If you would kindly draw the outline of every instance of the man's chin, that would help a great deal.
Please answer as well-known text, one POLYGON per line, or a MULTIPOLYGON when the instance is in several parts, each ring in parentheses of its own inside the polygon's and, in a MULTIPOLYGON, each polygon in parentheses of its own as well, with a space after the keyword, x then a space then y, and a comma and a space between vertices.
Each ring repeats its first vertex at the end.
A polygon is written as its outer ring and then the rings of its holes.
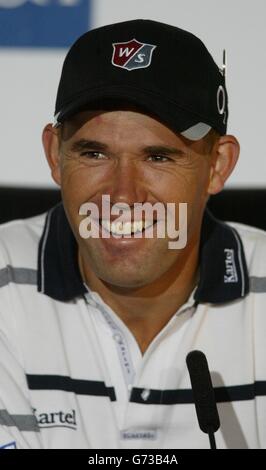
POLYGON ((120 275, 114 276, 105 276, 101 277, 101 281, 110 289, 114 291, 125 292, 133 291, 145 287, 153 282, 153 279, 148 279, 150 278, 145 277, 145 279, 141 278, 137 272, 135 276, 127 274, 125 276, 121 276, 121 272, 120 275))

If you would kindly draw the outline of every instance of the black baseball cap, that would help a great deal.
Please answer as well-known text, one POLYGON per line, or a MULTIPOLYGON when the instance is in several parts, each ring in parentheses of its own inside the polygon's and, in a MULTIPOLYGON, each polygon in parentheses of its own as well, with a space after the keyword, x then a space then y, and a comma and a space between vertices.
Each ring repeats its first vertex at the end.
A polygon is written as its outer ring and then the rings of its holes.
POLYGON ((104 26, 87 32, 78 39, 69 50, 64 62, 56 99, 54 126, 58 126, 76 113, 84 109, 103 109, 107 106, 116 102, 130 103, 155 116, 173 130, 192 140, 202 139, 213 127, 221 136, 226 133, 228 114, 228 100, 224 75, 201 40, 191 33, 173 26, 150 20, 138 19, 104 26))

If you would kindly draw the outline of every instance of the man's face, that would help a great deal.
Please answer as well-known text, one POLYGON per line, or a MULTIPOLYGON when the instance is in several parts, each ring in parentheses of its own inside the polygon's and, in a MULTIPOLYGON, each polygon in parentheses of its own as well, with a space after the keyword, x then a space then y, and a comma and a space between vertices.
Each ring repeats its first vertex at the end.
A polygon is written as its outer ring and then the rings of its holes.
POLYGON ((98 278, 112 286, 127 288, 135 288, 148 285, 156 281, 163 282, 185 267, 189 255, 198 244, 202 216, 207 199, 211 167, 211 156, 207 154, 202 141, 192 143, 176 134, 160 122, 150 116, 134 110, 125 110, 81 112, 64 125, 60 141, 60 162, 59 177, 65 209, 73 231, 78 242, 80 255, 88 270, 94 273, 98 278), (167 203, 175 203, 176 229, 178 229, 178 204, 184 202, 188 204, 188 213, 187 217, 188 235, 187 246, 181 250, 169 249, 167 233, 165 238, 156 238, 156 213, 154 213, 154 238, 133 238, 117 237, 101 238, 101 229, 99 238, 82 238, 79 233, 79 226, 82 218, 79 214, 80 206, 87 202, 94 202, 98 207, 101 216, 102 195, 109 195, 111 204, 124 203, 130 205, 133 222, 133 213, 134 203, 162 203, 166 209, 167 203))

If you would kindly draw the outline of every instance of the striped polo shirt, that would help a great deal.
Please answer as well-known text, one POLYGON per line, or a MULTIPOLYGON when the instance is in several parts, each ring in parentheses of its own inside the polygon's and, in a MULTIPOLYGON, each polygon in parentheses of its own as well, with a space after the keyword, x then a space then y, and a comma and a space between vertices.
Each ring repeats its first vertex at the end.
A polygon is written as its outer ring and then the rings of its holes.
POLYGON ((191 350, 198 349, 205 353, 209 363, 221 424, 216 436, 217 448, 266 448, 266 233, 260 230, 236 223, 224 223, 216 219, 206 210, 203 219, 200 248, 200 276, 198 284, 182 307, 178 309, 142 355, 134 336, 116 313, 103 300, 99 294, 83 283, 78 266, 77 246, 61 203, 45 214, 28 219, 13 221, 0 227, 0 447, 26 449, 74 448, 112 449, 147 448, 154 449, 209 448, 208 436, 199 430, 185 357, 191 350))

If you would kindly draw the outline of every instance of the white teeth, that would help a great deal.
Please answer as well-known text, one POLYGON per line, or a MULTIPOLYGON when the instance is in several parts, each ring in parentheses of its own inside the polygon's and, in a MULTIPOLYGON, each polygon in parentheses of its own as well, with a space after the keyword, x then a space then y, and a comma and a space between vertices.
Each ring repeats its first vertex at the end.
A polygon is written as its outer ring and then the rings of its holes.
POLYGON ((152 226, 154 222, 152 221, 135 221, 131 223, 132 222, 115 222, 115 221, 111 223, 109 220, 102 220, 101 223, 104 228, 105 229, 111 233, 115 235, 130 235, 131 233, 136 234, 134 233, 142 232, 143 228, 147 229, 148 227, 152 226))

